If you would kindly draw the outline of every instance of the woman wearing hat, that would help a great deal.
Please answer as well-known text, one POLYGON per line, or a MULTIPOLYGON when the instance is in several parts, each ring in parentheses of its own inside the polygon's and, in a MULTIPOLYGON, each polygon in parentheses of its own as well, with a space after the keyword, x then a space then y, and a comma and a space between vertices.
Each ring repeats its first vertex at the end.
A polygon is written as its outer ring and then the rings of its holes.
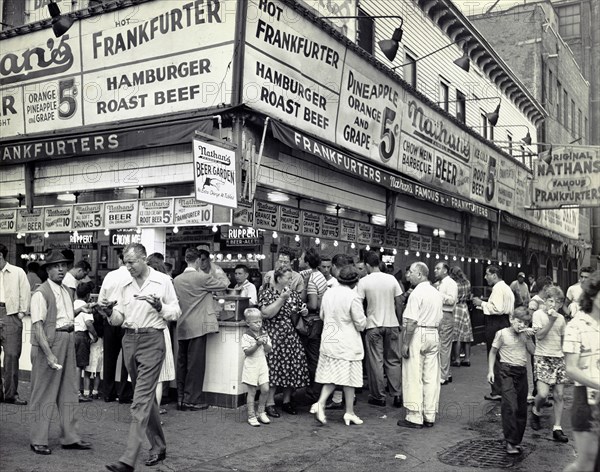
POLYGON ((321 339, 320 352, 316 376, 316 382, 324 384, 318 402, 312 405, 311 411, 319 422, 326 424, 325 409, 327 399, 334 390, 336 385, 343 386, 345 399, 346 411, 343 418, 346 425, 363 423, 362 419, 355 415, 353 406, 355 387, 362 387, 363 382, 362 367, 362 360, 364 356, 364 351, 360 333, 367 326, 363 306, 354 288, 359 279, 358 273, 354 267, 347 266, 342 268, 337 278, 340 285, 331 288, 326 291, 322 299, 320 315, 324 325, 321 339))

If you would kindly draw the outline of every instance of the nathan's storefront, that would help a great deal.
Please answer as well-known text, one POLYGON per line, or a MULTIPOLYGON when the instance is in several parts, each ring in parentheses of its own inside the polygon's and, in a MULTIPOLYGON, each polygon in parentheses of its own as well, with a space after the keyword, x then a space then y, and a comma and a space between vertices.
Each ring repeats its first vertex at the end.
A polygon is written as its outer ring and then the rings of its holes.
MULTIPOLYGON (((164 2, 150 1, 125 9, 109 4, 106 13, 77 20, 67 34, 56 40, 48 28, 4 37, 0 44, 3 58, 29 57, 42 50, 57 63, 52 67, 30 64, 35 72, 25 76, 14 70, 0 76, 0 92, 5 114, 0 121, 0 241, 10 247, 9 259, 23 265, 53 247, 73 250, 75 259, 89 260, 96 283, 117 266, 117 253, 128 241, 141 241, 150 252, 162 252, 178 274, 184 268, 183 255, 188 246, 205 247, 228 273, 240 262, 250 266, 253 282, 260 284, 261 273, 271 269, 281 245, 301 250, 317 245, 324 256, 344 253, 358 260, 364 250, 377 250, 393 274, 419 259, 432 267, 439 259, 462 266, 479 294, 485 293, 482 274, 487 261, 502 263, 510 280, 535 258, 539 273, 547 271, 553 245, 568 248, 559 255, 566 269, 572 241, 578 234, 577 210, 526 212, 528 169, 403 83, 397 76, 326 25, 297 12, 301 7, 286 1, 249 1, 245 13, 237 10, 245 2, 212 0, 205 10, 184 0, 172 0, 166 9, 164 2), (160 28, 142 41, 134 42, 136 27, 128 21, 114 22, 115 13, 135 20, 142 28, 173 12, 186 20, 160 28), (293 37, 316 49, 311 55, 280 40, 293 37)), ((240 331, 244 323, 225 320, 220 334, 210 335, 205 390, 214 404, 234 406, 242 402, 240 331)), ((20 368, 29 370, 28 342, 25 338, 20 368)))

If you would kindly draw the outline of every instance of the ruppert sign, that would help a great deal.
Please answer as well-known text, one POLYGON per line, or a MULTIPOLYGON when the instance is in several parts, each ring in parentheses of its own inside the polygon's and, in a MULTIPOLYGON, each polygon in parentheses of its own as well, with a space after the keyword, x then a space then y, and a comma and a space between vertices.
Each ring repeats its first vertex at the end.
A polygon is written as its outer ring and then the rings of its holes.
POLYGON ((50 28, 2 40, 0 48, 0 135, 3 139, 11 137, 161 115, 210 107, 230 101, 227 94, 231 89, 232 77, 228 66, 233 54, 235 14, 236 4, 234 0, 171 0, 148 2, 96 16, 76 21, 65 35, 55 39, 50 28))

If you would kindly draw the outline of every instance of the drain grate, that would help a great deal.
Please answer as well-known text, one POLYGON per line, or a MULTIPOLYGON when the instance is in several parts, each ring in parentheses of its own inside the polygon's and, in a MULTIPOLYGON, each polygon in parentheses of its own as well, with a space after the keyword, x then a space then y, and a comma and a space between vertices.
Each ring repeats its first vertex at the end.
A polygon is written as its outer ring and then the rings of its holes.
POLYGON ((466 440, 448 448, 438 454, 438 459, 443 463, 454 466, 476 467, 483 468, 509 468, 522 461, 531 451, 530 446, 523 446, 523 450, 522 454, 514 456, 506 454, 505 443, 503 440, 466 440))

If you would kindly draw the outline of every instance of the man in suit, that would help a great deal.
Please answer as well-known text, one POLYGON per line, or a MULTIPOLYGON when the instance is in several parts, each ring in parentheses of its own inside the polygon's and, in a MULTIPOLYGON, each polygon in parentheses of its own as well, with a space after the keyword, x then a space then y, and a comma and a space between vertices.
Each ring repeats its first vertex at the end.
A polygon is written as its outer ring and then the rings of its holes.
POLYGON ((187 266, 183 273, 174 279, 174 284, 181 308, 182 313, 177 325, 178 350, 177 371, 178 409, 185 411, 192 411, 204 409, 209 406, 202 401, 202 396, 206 359, 206 348, 207 334, 218 331, 218 322, 215 314, 219 311, 212 297, 211 291, 225 290, 229 284, 229 279, 220 267, 210 262, 209 252, 203 250, 199 251, 195 248, 187 248, 185 255, 187 266))
POLYGON ((67 288, 62 285, 69 261, 59 250, 54 250, 45 258, 44 266, 48 274, 48 280, 39 286, 31 298, 32 343, 31 354, 32 363, 31 382, 32 387, 30 411, 31 419, 30 448, 37 454, 48 455, 52 453, 48 445, 50 422, 52 415, 48 414, 56 404, 60 416, 62 449, 91 449, 91 444, 80 439, 77 429, 75 416, 72 411, 73 405, 78 404, 75 350, 74 333, 74 316, 73 301, 67 288))
POLYGON ((7 262, 8 248, 0 243, 0 345, 4 351, 4 394, 2 388, 2 377, 0 377, 0 400, 9 403, 22 406, 27 405, 27 401, 20 399, 18 395, 18 384, 19 362, 22 349, 22 320, 29 308, 30 296, 30 285, 24 270, 7 262))

